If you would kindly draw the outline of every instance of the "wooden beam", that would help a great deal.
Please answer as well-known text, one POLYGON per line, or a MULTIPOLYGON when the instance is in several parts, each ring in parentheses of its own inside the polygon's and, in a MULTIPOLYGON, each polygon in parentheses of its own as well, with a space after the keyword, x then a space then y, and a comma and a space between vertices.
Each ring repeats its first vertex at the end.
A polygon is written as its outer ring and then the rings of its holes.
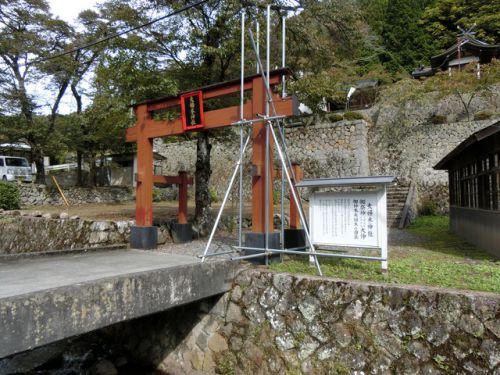
MULTIPOLYGON (((149 118, 145 121, 141 132, 142 136, 149 138, 156 138, 185 133, 182 127, 182 121, 180 117, 174 120, 156 120, 149 118)), ((239 105, 226 108, 205 112, 205 126, 202 130, 209 130, 228 126, 235 122, 239 121, 240 115, 239 113, 240 109, 239 105)), ((289 97, 284 99, 275 100, 274 103, 278 114, 288 116, 294 115, 293 98, 289 97)), ((126 134, 126 142, 136 142, 138 138, 138 131, 137 126, 127 129, 126 134)), ((244 106, 244 112, 245 118, 250 119, 254 117, 252 110, 253 105, 252 101, 247 101, 244 106)))
MULTIPOLYGON (((161 176, 155 175, 154 177, 153 175, 153 180, 154 184, 161 185, 179 185, 184 182, 181 176, 161 176)), ((191 177, 186 177, 186 181, 188 185, 192 185, 193 183, 193 178, 191 177)))
POLYGON ((183 171, 180 171, 178 176, 180 180, 178 187, 179 191, 178 192, 178 220, 179 224, 186 224, 188 223, 187 219, 188 215, 188 185, 192 183, 192 178, 188 178, 187 172, 183 171))
MULTIPOLYGON (((195 89, 181 93, 176 96, 151 100, 136 104, 134 108, 143 105, 147 105, 149 110, 159 110, 175 106, 180 104, 180 95, 201 90, 203 93, 203 99, 208 99, 227 95, 239 92, 241 90, 240 79, 236 79, 231 81, 219 83, 195 89)), ((271 72, 270 82, 270 86, 280 85, 283 74, 289 75, 290 71, 287 69, 280 69, 271 72)), ((260 75, 245 77, 244 90, 252 90, 252 83, 255 78, 260 78, 260 75)))

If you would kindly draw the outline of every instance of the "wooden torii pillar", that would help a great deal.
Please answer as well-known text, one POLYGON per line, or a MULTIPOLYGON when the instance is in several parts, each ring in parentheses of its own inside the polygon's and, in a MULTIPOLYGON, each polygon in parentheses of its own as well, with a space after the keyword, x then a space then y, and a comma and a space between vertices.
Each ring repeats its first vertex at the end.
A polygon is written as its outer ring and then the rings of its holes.
MULTIPOLYGON (((239 105, 203 112, 200 117, 202 123, 192 127, 186 126, 186 119, 181 117, 171 120, 160 120, 155 118, 155 112, 167 110, 181 105, 183 97, 197 97, 203 102, 240 92, 240 80, 238 79, 204 87, 171 97, 142 102, 133 106, 136 116, 136 125, 126 131, 126 142, 137 142, 137 170, 136 213, 136 224, 131 231, 131 242, 138 248, 149 249, 156 248, 157 242, 157 229, 153 226, 152 191, 154 183, 158 178, 153 175, 153 139, 157 138, 180 134, 190 130, 203 131, 229 126, 240 120, 240 109, 239 105)), ((252 124, 252 138, 253 144, 252 167, 252 231, 260 243, 266 230, 265 225, 266 202, 265 197, 265 126, 264 121, 252 124)), ((251 91, 251 98, 244 103, 244 116, 246 120, 257 119, 265 113, 265 106, 266 98, 264 82, 260 74, 244 78, 244 91, 251 91)), ((277 93, 272 93, 277 115, 290 116, 297 114, 297 102, 291 97, 283 98, 277 93)), ((269 164, 270 177, 268 183, 270 195, 268 202, 268 231, 273 232, 273 200, 272 173, 273 169, 272 138, 269 157, 269 164)), ((285 68, 270 72, 270 87, 280 84, 283 76, 290 76, 290 71, 285 68)), ((249 245, 256 245, 255 241, 251 240, 249 245)))

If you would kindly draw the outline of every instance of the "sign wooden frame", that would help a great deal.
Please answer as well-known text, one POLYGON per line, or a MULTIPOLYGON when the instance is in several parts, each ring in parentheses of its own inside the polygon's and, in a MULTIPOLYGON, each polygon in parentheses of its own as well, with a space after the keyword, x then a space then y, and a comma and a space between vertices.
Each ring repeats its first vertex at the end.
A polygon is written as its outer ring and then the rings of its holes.
POLYGON ((201 90, 193 92, 187 93, 180 95, 180 99, 182 119, 182 126, 184 131, 188 131, 203 128, 205 125, 203 105, 203 95, 201 90), (191 102, 190 107, 186 107, 186 99, 191 99, 190 102, 191 102), (197 98, 197 105, 195 102, 194 98, 197 98), (196 120, 196 117, 199 117, 199 121, 196 120), (195 112, 198 111, 198 114, 195 112))

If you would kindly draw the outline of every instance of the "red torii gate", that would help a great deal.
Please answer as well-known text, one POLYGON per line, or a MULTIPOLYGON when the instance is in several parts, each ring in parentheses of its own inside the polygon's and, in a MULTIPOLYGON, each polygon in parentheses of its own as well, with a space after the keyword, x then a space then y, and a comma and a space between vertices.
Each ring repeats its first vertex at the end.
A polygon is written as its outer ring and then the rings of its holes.
MULTIPOLYGON (((180 106, 182 97, 198 96, 201 101, 238 93, 241 89, 241 83, 239 79, 204 87, 171 97, 146 101, 133 106, 136 116, 136 125, 126 130, 126 142, 137 142, 136 224, 131 231, 131 247, 147 249, 155 248, 157 244, 157 228, 153 226, 152 193, 154 183, 182 183, 181 177, 153 176, 153 139, 168 136, 181 134, 191 129, 186 129, 185 118, 180 117, 173 120, 158 120, 153 118, 153 112, 180 106)), ((258 234, 266 233, 265 164, 265 119, 252 125, 252 140, 253 144, 252 167, 252 232, 258 234)), ((244 118, 248 120, 258 119, 265 113, 266 89, 261 74, 244 78, 244 90, 253 93, 244 105, 244 118)), ((230 126, 240 120, 240 105, 200 113, 203 124, 194 126, 191 128, 201 131, 230 126)), ((297 103, 293 97, 282 98, 279 94, 273 92, 272 87, 281 84, 282 78, 291 74, 287 68, 270 71, 269 83, 276 112, 280 116, 291 116, 297 114, 297 103)), ((183 224, 187 223, 187 194, 179 195, 179 222, 183 224)), ((271 193, 268 202, 268 233, 273 231, 273 198, 271 193)), ((273 145, 271 139, 269 157, 269 171, 273 171, 273 145)), ((271 175, 268 182, 269 191, 273 191, 271 175)), ((190 182, 184 174, 184 188, 190 182)))

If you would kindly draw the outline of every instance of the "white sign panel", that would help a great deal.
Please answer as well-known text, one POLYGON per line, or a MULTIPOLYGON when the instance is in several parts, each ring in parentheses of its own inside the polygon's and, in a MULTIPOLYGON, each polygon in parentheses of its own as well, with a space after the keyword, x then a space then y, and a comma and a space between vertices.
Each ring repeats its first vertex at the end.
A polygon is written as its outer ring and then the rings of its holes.
POLYGON ((384 190, 364 192, 320 193, 313 194, 310 204, 310 217, 312 241, 316 244, 344 246, 369 247, 381 247, 386 227, 386 207, 384 190))

